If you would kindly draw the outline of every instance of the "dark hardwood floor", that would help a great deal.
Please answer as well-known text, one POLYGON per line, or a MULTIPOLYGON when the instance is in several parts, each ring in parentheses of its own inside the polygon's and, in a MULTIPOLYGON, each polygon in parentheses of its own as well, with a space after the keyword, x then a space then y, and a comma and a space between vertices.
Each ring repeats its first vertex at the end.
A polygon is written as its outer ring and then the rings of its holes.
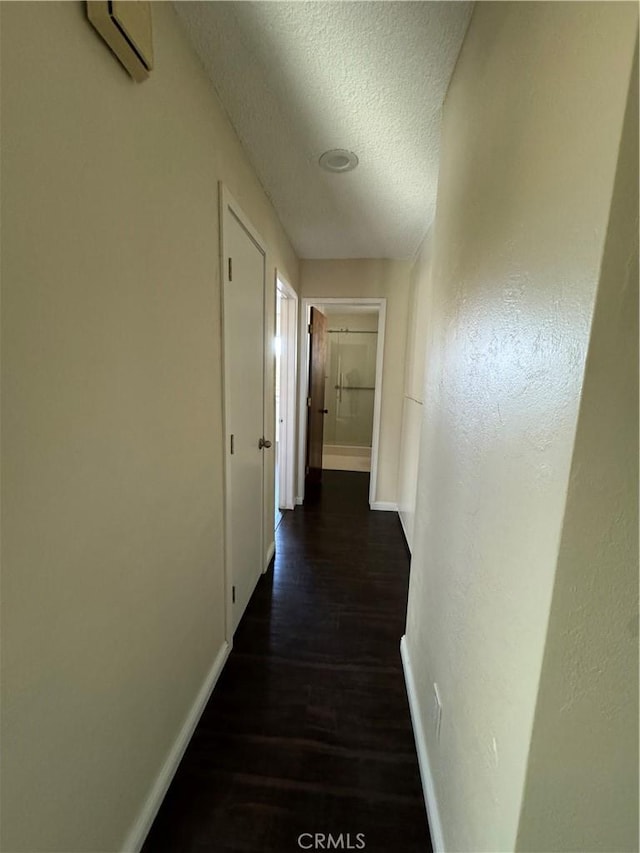
POLYGON ((368 474, 326 471, 320 494, 292 512, 287 512, 278 529, 275 564, 261 579, 234 638, 233 649, 143 848, 143 853, 171 853, 247 851, 298 852, 312 841, 302 833, 342 835, 342 849, 358 849, 364 838, 365 850, 404 853, 431 851, 430 842, 399 651, 399 640, 404 631, 409 562, 397 514, 368 510, 368 474))

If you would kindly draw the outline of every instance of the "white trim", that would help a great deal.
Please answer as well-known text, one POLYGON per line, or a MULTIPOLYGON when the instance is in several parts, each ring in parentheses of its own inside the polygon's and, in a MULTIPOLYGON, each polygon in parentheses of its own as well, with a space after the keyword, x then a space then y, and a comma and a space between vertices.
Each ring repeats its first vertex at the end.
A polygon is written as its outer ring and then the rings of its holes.
POLYGON ((380 303, 378 322, 378 334, 376 360, 376 374, 374 398, 374 410, 372 440, 369 502, 375 502, 377 494, 377 475, 379 451, 379 442, 381 411, 382 385, 384 358, 384 352, 386 317, 386 298, 383 298, 380 303))
POLYGON ((445 853, 444 839, 435 790, 420 713, 419 700, 416 689, 411 662, 405 635, 400 640, 400 649, 410 710, 411 719, 415 742, 432 844, 434 853, 445 853))
POLYGON ((307 420, 306 400, 308 393, 309 357, 309 340, 307 328, 309 323, 311 307, 321 305, 336 305, 340 306, 359 305, 369 306, 378 312, 378 335, 376 355, 376 376, 375 383, 369 502, 373 504, 376 498, 380 427, 386 315, 387 297, 307 297, 302 299, 302 309, 300 313, 300 373, 298 475, 298 493, 304 495, 307 420))
POLYGON ((393 502, 375 501, 370 503, 370 509, 376 511, 384 511, 397 512, 398 508, 397 504, 393 502))
POLYGON ((306 453, 307 411, 306 401, 308 389, 309 367, 308 327, 310 320, 310 305, 309 300, 303 298, 299 318, 300 327, 299 334, 299 348, 300 356, 298 422, 298 486, 297 490, 299 496, 296 500, 302 505, 304 501, 305 485, 306 453))
POLYGON ((137 817, 127 835, 122 847, 123 853, 139 853, 142 847, 187 747, 225 664, 231 649, 230 644, 225 641, 220 649, 184 722, 137 817))
POLYGON ((275 542, 271 542, 267 551, 266 560, 265 567, 264 565, 263 573, 266 573, 270 563, 275 554, 276 547, 275 542))
POLYGON ((300 496, 296 496, 295 500, 295 504, 299 506, 303 505, 303 498, 300 496))
POLYGON ((281 325, 281 335, 286 343, 281 353, 281 370, 285 375, 285 382, 280 382, 281 397, 280 404, 283 420, 280 447, 280 508, 293 510, 295 503, 296 424, 298 349, 297 343, 298 329, 298 295, 276 267, 275 275, 276 301, 280 290, 284 297, 282 306, 281 325), (283 336, 283 325, 287 325, 283 336))
POLYGON ((286 297, 298 301, 298 295, 294 288, 278 269, 277 267, 275 271, 276 286, 281 285, 280 289, 284 291, 286 295, 286 297))
MULTIPOLYGON (((267 245, 237 202, 223 183, 219 181, 219 238, 221 327, 222 395, 223 438, 224 454, 223 479, 224 499, 223 503, 225 571, 225 639, 231 646, 234 631, 233 624, 233 605, 232 596, 233 580, 232 545, 230 532, 231 514, 231 486, 229 440, 230 430, 228 420, 227 392, 228 380, 228 360, 226 356, 225 327, 225 285, 229 283, 227 265, 225 261, 225 239, 224 226, 225 212, 228 208, 231 214, 237 219, 250 236, 263 256, 263 374, 262 378, 263 396, 263 414, 262 435, 265 435, 266 417, 266 377, 267 365, 266 340, 267 284, 266 273, 267 245)), ((260 553, 264 555, 265 531, 265 495, 266 483, 265 470, 266 466, 263 455, 262 472, 262 517, 260 521, 260 553)), ((260 574, 259 566, 256 566, 256 584, 260 574)))

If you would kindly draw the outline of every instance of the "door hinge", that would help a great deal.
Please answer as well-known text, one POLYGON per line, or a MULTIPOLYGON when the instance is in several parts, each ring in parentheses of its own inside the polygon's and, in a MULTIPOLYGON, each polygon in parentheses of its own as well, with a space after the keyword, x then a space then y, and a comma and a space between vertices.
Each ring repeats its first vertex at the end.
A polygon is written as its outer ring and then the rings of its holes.
POLYGON ((230 256, 228 259, 228 279, 230 283, 232 280, 232 259, 230 256))
POLYGON ((312 324, 308 324, 308 333, 311 334, 313 333, 313 328, 312 324))
POLYGON ((310 408, 311 406, 311 398, 309 395, 307 398, 307 407, 310 408))
POLYGON ((236 588, 234 584, 232 587, 232 603, 235 603, 236 597, 236 588))
POLYGON ((305 473, 305 475, 308 475, 310 471, 310 470, 309 466, 306 466, 305 473))
POLYGON ((231 434, 230 439, 230 452, 232 456, 234 453, 234 436, 235 435, 231 434))

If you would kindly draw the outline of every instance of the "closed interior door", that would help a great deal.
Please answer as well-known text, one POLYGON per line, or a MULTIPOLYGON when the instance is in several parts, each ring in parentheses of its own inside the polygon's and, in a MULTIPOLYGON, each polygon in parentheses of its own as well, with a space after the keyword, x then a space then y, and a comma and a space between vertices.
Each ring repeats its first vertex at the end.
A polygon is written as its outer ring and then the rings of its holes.
POLYGON ((281 506, 284 495, 282 485, 284 469, 282 453, 286 430, 284 420, 286 405, 286 376, 284 376, 285 360, 283 356, 283 340, 282 328, 283 312, 286 301, 278 288, 276 288, 275 357, 275 410, 276 420, 275 443, 275 524, 276 529, 282 518, 281 506))
POLYGON ((259 446, 264 430, 264 313, 265 257, 263 251, 229 206, 224 207, 224 246, 226 262, 224 292, 225 389, 225 410, 228 463, 227 470, 227 557, 230 561, 233 588, 232 605, 232 627, 235 631, 262 571, 264 449, 259 446))

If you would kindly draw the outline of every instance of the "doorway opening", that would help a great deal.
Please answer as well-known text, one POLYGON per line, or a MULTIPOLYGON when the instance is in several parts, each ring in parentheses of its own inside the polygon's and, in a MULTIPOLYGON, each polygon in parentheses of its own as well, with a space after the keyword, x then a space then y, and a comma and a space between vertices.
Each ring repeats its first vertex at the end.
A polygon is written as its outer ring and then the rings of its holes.
POLYGON ((297 332, 298 298, 296 293, 286 280, 276 271, 276 314, 274 348, 275 356, 275 415, 276 419, 275 442, 275 528, 281 522, 283 510, 293 510, 295 505, 295 460, 297 357, 297 332))
POLYGON ((373 418, 378 326, 378 313, 365 309, 361 311, 343 311, 338 306, 326 308, 327 323, 327 375, 325 389, 325 406, 328 411, 324 425, 322 464, 323 470, 338 470, 371 472, 371 451, 373 435, 373 418))
POLYGON ((303 300, 301 363, 304 371, 301 386, 300 449, 298 487, 302 496, 320 484, 323 470, 370 472, 369 505, 376 504, 377 473, 386 300, 382 298, 309 298, 303 300))

